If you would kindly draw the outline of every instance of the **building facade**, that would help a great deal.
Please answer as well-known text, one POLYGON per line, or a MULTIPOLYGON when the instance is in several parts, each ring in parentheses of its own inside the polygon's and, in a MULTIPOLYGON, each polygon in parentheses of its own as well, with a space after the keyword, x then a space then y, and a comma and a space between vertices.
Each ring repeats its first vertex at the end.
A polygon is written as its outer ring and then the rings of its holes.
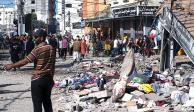
POLYGON ((87 19, 94 18, 98 15, 99 15, 99 13, 107 9, 110 5, 110 0, 81 0, 83 1, 82 8, 83 16, 82 14, 83 18, 83 19, 87 19))
POLYGON ((25 5, 25 14, 31 13, 33 12, 37 14, 37 19, 40 20, 44 21, 45 23, 49 23, 49 15, 52 15, 55 20, 56 30, 57 30, 56 32, 61 34, 65 34, 65 32, 71 32, 76 34, 80 34, 81 32, 81 28, 73 27, 77 25, 74 24, 76 24, 80 25, 81 23, 81 18, 80 14, 81 6, 81 0, 30 0, 26 0, 25 5), (54 3, 54 14, 51 14, 49 7, 50 7, 49 5, 51 1, 55 2, 54 3))
POLYGON ((110 11, 109 13, 110 8, 111 0, 82 0, 83 4, 82 2, 82 19, 83 17, 85 27, 84 28, 84 34, 88 34, 92 33, 97 32, 97 28, 99 30, 103 30, 107 33, 110 28, 109 29, 110 22, 105 21, 101 21, 103 17, 104 18, 108 17, 109 14, 110 16, 110 11))
POLYGON ((155 14, 157 10, 160 5, 160 2, 163 0, 151 0, 147 1, 137 0, 126 0, 120 1, 122 0, 116 0, 121 2, 111 2, 111 8, 114 20, 113 21, 113 26, 115 26, 113 30, 114 30, 114 35, 115 35, 119 34, 121 37, 125 34, 129 35, 127 36, 132 38, 139 37, 140 37, 144 35, 148 35, 149 32, 153 24, 155 18, 155 14))
POLYGON ((81 35, 82 33, 81 25, 81 21, 82 19, 80 15, 81 11, 82 1, 80 0, 58 0, 57 4, 56 7, 57 5, 57 10, 56 17, 59 24, 59 30, 61 34, 65 34, 65 32, 69 32, 70 33, 74 36, 77 35, 81 35))
POLYGON ((145 35, 148 35, 149 30, 150 30, 152 25, 155 18, 155 14, 157 10, 160 5, 161 0, 150 0, 147 2, 143 0, 112 0, 110 1, 106 1, 106 5, 107 7, 102 11, 98 10, 98 14, 93 16, 95 17, 92 19, 84 15, 92 11, 88 9, 88 4, 83 5, 83 7, 87 6, 87 8, 84 9, 83 14, 84 12, 83 17, 87 17, 85 19, 88 25, 92 27, 92 28, 99 29, 103 33, 105 38, 111 38, 122 37, 126 34, 129 37, 133 38, 145 35), (85 9, 87 11, 84 13, 85 9))
POLYGON ((48 4, 49 0, 26 0, 25 3, 24 8, 24 12, 25 14, 32 13, 36 13, 37 15, 37 19, 40 20, 45 21, 43 22, 48 23, 48 4))
POLYGON ((15 8, 8 8, 3 6, 1 7, 0 8, 0 32, 6 33, 6 34, 10 35, 10 33, 15 31, 16 29, 16 28, 13 23, 14 18, 17 18, 16 13, 16 12, 15 8))

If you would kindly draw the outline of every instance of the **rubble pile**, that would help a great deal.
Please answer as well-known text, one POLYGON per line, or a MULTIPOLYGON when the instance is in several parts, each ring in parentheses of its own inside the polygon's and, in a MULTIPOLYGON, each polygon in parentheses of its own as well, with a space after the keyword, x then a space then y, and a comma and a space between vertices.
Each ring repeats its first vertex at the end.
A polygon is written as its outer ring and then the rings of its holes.
POLYGON ((58 102, 56 111, 59 112, 83 111, 84 112, 175 112, 173 111, 182 112, 187 112, 194 111, 194 71, 191 65, 187 64, 181 64, 171 69, 166 70, 160 73, 158 67, 159 69, 159 56, 151 56, 150 58, 146 58, 139 54, 133 55, 133 52, 126 54, 125 58, 121 56, 104 60, 92 61, 85 61, 76 66, 83 72, 77 72, 75 75, 69 76, 60 81, 55 81, 55 87, 63 90, 63 94, 58 98, 57 102, 58 102), (124 58, 122 62, 122 58, 124 58))

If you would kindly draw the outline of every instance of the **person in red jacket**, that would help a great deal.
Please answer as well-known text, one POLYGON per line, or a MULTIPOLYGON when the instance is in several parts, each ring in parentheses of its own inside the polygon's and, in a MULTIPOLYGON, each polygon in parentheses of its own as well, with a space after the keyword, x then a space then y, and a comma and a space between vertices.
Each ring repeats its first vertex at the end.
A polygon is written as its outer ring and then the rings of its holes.
POLYGON ((86 51, 87 45, 86 44, 86 40, 83 38, 82 37, 81 44, 81 52, 82 60, 84 58, 86 51))

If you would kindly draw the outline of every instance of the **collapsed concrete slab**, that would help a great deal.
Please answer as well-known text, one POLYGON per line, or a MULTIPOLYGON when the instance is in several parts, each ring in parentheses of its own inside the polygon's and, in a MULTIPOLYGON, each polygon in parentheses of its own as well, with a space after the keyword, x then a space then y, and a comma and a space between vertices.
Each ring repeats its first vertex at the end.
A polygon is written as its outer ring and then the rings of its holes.
POLYGON ((124 95, 127 83, 128 77, 128 76, 132 74, 135 69, 135 66, 134 53, 133 49, 130 49, 126 55, 123 61, 120 71, 120 78, 119 80, 115 85, 113 89, 113 93, 112 100, 113 102, 116 101, 116 100, 124 95))

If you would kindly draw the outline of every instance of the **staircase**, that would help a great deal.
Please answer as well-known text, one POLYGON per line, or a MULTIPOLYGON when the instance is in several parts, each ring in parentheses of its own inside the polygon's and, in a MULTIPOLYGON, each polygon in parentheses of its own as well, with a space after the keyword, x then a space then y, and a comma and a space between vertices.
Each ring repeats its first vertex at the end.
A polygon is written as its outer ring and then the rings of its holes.
POLYGON ((162 25, 170 34, 179 44, 184 50, 185 52, 189 57, 194 64, 194 0, 176 0, 173 5, 172 10, 170 10, 170 3, 168 0, 165 4, 163 8, 163 11, 159 18, 162 24, 162 25))

